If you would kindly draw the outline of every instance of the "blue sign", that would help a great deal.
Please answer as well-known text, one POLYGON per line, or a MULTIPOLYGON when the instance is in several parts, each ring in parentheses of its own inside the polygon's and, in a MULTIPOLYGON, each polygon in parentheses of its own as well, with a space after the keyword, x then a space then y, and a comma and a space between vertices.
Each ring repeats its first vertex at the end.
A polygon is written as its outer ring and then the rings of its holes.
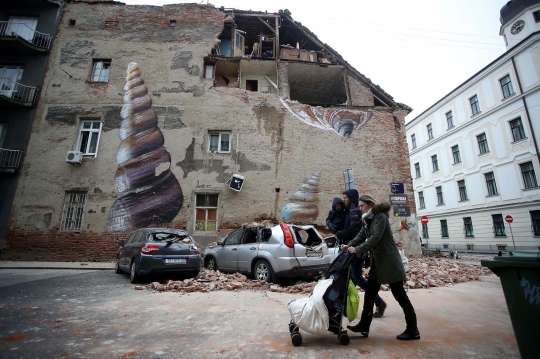
POLYGON ((404 193, 404 184, 402 183, 391 183, 391 192, 394 193, 404 193))

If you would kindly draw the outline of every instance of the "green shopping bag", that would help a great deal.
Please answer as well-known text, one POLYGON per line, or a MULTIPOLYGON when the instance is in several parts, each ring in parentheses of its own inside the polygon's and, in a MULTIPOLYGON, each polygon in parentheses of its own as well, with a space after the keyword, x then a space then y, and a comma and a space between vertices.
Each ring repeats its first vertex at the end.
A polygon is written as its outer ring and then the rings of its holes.
POLYGON ((360 298, 355 286, 351 280, 349 280, 348 286, 347 303, 345 312, 347 319, 351 322, 356 319, 358 312, 360 298))

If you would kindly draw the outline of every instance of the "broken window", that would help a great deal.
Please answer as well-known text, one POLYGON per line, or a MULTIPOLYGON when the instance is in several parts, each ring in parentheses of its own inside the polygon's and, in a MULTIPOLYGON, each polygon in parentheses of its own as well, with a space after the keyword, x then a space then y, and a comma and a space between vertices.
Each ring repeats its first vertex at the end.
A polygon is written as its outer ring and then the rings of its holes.
POLYGON ((93 67, 91 79, 92 82, 108 82, 109 77, 109 73, 111 64, 111 60, 110 59, 108 60, 94 60, 93 63, 93 67))
POLYGON ((317 106, 324 106, 343 105, 347 103, 347 95, 342 66, 322 66, 315 64, 290 62, 288 66, 288 76, 290 91, 290 99, 306 104, 317 106))
POLYGON ((196 212, 195 231, 216 231, 217 227, 217 216, 218 200, 219 194, 196 194, 196 204, 195 208, 196 212))
POLYGON ((101 121, 81 121, 81 125, 77 144, 77 150, 86 155, 96 156, 98 147, 101 129, 101 121))

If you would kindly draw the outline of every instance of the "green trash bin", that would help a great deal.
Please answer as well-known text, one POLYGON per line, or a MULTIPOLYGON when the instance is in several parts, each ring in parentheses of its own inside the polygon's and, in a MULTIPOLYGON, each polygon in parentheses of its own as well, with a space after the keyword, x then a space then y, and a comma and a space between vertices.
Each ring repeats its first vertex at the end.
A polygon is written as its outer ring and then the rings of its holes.
POLYGON ((540 250, 520 250, 496 256, 491 260, 482 260, 481 265, 488 268, 496 274, 500 279, 507 305, 513 328, 522 359, 540 359, 540 250))

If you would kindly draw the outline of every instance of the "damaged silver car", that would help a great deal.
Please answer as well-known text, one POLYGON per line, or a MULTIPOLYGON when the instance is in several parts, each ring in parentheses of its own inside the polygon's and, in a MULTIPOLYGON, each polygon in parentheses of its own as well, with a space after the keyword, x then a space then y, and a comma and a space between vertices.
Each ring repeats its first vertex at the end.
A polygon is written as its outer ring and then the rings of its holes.
POLYGON ((281 278, 308 278, 322 276, 332 261, 326 244, 317 229, 310 225, 297 225, 282 223, 271 227, 260 225, 245 226, 229 234, 225 239, 207 247, 204 252, 204 266, 210 270, 219 270, 225 272, 239 272, 252 275, 257 279, 269 282, 276 282, 281 278))

